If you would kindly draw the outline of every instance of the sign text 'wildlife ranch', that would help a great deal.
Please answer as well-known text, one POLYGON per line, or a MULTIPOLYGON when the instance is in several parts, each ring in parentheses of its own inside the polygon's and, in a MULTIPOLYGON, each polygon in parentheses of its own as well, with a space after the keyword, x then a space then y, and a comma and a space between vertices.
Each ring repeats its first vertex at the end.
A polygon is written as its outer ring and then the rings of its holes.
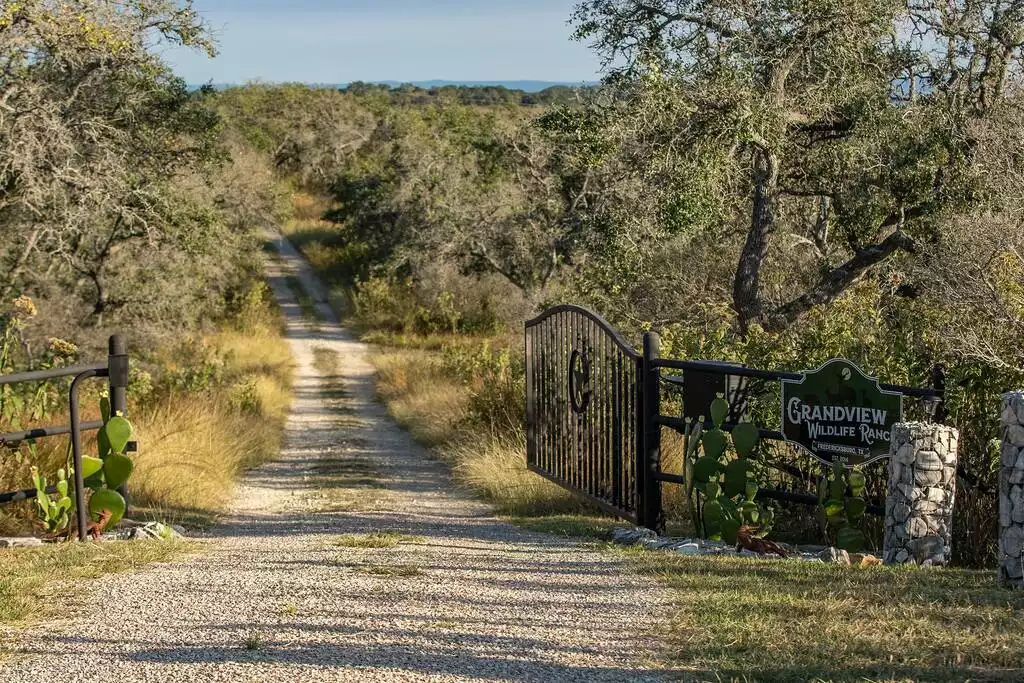
POLYGON ((804 373, 801 380, 783 380, 782 385, 782 431, 786 441, 799 446, 821 461, 830 464, 837 463, 847 467, 865 464, 888 455, 892 426, 902 419, 902 394, 881 389, 876 378, 868 376, 856 365, 846 359, 832 359, 816 370, 804 373))

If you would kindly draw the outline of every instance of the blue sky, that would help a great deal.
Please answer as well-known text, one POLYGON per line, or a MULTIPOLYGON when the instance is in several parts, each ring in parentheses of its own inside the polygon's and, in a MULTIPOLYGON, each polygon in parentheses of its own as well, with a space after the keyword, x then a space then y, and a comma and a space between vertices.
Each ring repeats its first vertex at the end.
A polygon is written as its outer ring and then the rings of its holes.
POLYGON ((574 82, 595 80, 599 63, 587 47, 571 40, 567 22, 576 0, 276 0, 195 0, 195 5, 213 29, 220 45, 220 55, 212 60, 196 53, 166 49, 163 55, 189 83, 237 83, 249 80, 339 83, 360 80, 511 80, 526 79, 574 82))

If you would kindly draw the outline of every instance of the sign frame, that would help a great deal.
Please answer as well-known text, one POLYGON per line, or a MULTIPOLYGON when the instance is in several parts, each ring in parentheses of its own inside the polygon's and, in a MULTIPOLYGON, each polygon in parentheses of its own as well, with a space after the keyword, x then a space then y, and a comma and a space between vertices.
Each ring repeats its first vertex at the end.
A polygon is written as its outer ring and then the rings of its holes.
MULTIPOLYGON (((847 358, 830 358, 816 369, 800 372, 800 380, 782 379, 780 391, 780 431, 784 442, 804 452, 823 464, 830 466, 839 465, 847 469, 865 466, 883 459, 889 457, 889 452, 870 453, 857 462, 851 463, 847 459, 840 456, 829 458, 816 452, 802 441, 791 439, 787 431, 787 389, 804 386, 808 378, 823 374, 831 365, 842 364, 859 374, 861 379, 869 383, 880 396, 894 397, 898 404, 898 412, 891 424, 893 425, 903 420, 904 410, 904 395, 901 391, 886 390, 881 387, 878 378, 867 374, 861 367, 847 358)), ((847 376, 846 381, 853 378, 847 376)))

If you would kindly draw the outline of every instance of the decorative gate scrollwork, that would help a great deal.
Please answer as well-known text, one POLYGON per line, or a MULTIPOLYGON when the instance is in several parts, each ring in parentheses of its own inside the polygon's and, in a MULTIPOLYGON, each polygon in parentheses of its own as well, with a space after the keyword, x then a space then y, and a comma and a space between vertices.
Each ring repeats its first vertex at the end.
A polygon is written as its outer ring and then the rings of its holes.
POLYGON ((582 415, 589 405, 591 397, 590 378, 590 364, 589 357, 585 349, 581 353, 580 349, 574 349, 570 358, 569 381, 570 398, 573 411, 578 415, 582 415))

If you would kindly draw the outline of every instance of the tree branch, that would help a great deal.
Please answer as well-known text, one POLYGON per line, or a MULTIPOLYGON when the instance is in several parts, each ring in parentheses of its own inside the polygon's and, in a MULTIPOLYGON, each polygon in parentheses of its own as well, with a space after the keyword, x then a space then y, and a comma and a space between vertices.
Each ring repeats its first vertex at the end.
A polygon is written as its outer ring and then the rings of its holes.
POLYGON ((769 315, 765 322, 765 327, 770 330, 782 329, 796 321, 800 316, 815 306, 832 302, 848 288, 859 280, 871 268, 898 251, 914 251, 916 245, 913 239, 901 230, 896 230, 881 242, 864 248, 843 264, 833 269, 812 289, 803 295, 778 308, 769 315))

